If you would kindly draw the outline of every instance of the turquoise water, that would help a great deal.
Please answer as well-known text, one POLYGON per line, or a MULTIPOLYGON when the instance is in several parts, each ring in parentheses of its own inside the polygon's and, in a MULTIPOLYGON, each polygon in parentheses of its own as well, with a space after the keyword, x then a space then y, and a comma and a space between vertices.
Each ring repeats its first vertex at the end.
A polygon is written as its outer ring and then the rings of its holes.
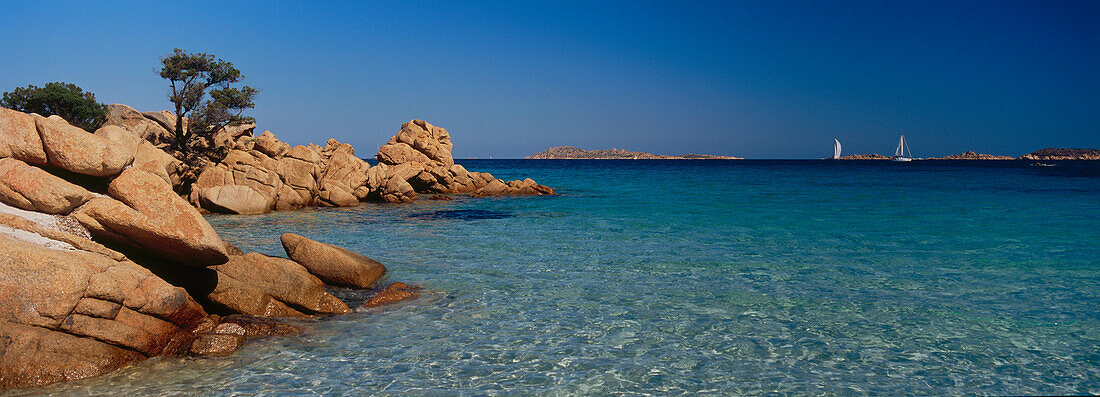
MULTIPOLYGON (((220 394, 566 395, 675 394, 1100 394, 1100 163, 1066 163, 1044 169, 1016 162, 659 161, 463 161, 467 167, 512 180, 528 176, 558 189, 562 196, 424 201, 406 205, 366 204, 356 208, 314 209, 254 216, 209 216, 224 239, 246 249, 282 256, 278 234, 292 232, 350 248, 387 264, 390 280, 422 285, 428 293, 414 301, 306 323, 303 336, 253 341, 231 358, 157 359, 101 378, 48 388, 45 392, 81 395, 190 393, 220 394)), ((361 303, 361 293, 339 289, 339 296, 361 303)))

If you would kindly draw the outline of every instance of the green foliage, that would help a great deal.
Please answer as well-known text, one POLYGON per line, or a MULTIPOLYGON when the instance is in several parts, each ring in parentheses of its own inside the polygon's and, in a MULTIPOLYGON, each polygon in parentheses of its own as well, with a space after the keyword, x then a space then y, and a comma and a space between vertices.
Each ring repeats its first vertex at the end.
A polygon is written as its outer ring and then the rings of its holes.
POLYGON ((58 82, 51 82, 40 88, 33 85, 17 88, 10 92, 4 92, 0 106, 27 113, 36 113, 47 117, 53 115, 60 116, 71 124, 88 131, 93 131, 101 126, 106 120, 106 114, 105 105, 96 102, 94 93, 86 92, 74 84, 58 82))
POLYGON ((209 135, 228 125, 237 125, 254 121, 251 117, 243 116, 244 111, 255 107, 254 98, 259 91, 248 86, 237 88, 231 86, 244 78, 240 71, 229 62, 205 53, 189 53, 177 48, 170 54, 161 58, 162 68, 160 72, 161 77, 170 81, 171 87, 169 98, 175 107, 177 118, 175 147, 180 150, 187 150, 189 140, 194 136, 209 135), (188 128, 183 128, 183 117, 189 117, 188 128))

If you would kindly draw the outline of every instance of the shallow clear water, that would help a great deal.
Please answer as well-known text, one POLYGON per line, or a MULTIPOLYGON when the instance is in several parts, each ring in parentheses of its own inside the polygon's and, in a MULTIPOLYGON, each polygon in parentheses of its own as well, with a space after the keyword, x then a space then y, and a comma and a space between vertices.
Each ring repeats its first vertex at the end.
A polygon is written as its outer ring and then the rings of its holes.
MULTIPOLYGON (((293 232, 358 251, 388 265, 391 279, 424 286, 428 294, 412 302, 308 322, 303 336, 253 341, 231 358, 155 359, 103 377, 39 390, 73 395, 120 394, 528 394, 865 394, 1100 394, 1100 164, 1085 162, 1040 168, 1012 162, 657 161, 470 161, 465 166, 510 180, 529 176, 558 189, 562 196, 424 201, 406 205, 367 205, 341 209, 312 209, 255 216, 209 216, 224 239, 245 249, 282 256, 278 234, 293 232)), ((356 302, 361 294, 337 290, 337 294, 356 302)))

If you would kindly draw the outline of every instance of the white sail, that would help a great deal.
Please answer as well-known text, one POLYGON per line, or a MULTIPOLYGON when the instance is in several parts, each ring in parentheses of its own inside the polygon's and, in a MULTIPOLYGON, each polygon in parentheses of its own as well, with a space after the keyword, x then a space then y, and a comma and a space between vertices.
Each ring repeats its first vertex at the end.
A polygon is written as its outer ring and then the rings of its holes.
POLYGON ((898 146, 895 151, 895 154, 892 159, 894 161, 902 161, 907 162, 912 160, 911 153, 908 149, 907 143, 905 142, 904 135, 900 135, 898 146), (908 157, 906 154, 908 151, 908 157))
POLYGON ((842 147, 840 142, 836 139, 834 137, 834 144, 833 159, 839 159, 841 154, 842 147))

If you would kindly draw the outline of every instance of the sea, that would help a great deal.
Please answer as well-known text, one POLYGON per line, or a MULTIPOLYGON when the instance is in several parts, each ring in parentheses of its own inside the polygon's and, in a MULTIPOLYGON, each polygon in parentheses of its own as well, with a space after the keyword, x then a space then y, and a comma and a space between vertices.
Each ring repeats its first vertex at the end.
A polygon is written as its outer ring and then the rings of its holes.
MULTIPOLYGON (((68 395, 550 395, 1024 395, 1100 394, 1100 161, 1062 161, 1051 167, 1036 167, 1025 161, 926 161, 728 160, 459 160, 465 167, 508 180, 530 177, 557 190, 558 196, 475 198, 290 211, 251 216, 208 216, 223 239, 245 250, 285 257, 278 235, 291 232, 351 249, 386 264, 389 282, 399 281, 423 287, 421 297, 391 306, 356 310, 353 314, 290 321, 304 329, 300 335, 253 340, 232 356, 205 358, 156 358, 104 376, 20 393, 68 395)), ((355 308, 366 298, 364 291, 332 289, 355 308)))

